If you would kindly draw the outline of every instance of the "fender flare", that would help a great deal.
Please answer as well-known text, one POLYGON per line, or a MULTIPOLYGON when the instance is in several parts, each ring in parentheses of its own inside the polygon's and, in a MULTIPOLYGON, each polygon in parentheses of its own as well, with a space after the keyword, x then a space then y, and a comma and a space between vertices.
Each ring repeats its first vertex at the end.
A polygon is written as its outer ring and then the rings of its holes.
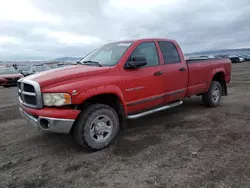
POLYGON ((210 86, 214 76, 218 73, 223 73, 224 77, 223 79, 225 80, 225 74, 226 76, 225 71, 223 68, 215 68, 217 69, 213 69, 210 75, 208 80, 208 84, 206 90, 207 91, 208 90, 210 86))
POLYGON ((127 115, 127 111, 123 95, 119 87, 115 85, 104 85, 106 86, 101 86, 89 89, 85 91, 78 95, 75 102, 78 104, 80 104, 87 100, 88 99, 95 96, 103 94, 113 94, 119 97, 120 100, 123 106, 125 112, 127 115))

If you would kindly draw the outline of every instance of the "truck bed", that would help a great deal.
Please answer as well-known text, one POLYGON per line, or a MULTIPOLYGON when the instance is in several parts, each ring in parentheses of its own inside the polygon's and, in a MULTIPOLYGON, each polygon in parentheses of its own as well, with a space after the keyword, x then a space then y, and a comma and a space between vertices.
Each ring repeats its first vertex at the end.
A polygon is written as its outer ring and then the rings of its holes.
POLYGON ((221 59, 223 58, 205 58, 207 59, 201 58, 196 58, 194 59, 187 59, 186 61, 187 65, 189 63, 201 62, 212 61, 217 60, 215 61, 220 60, 230 60, 226 58, 221 59))
POLYGON ((196 94, 203 93, 209 89, 210 83, 209 81, 213 78, 215 72, 221 71, 221 73, 225 75, 225 78, 226 82, 230 82, 231 62, 229 59, 208 59, 204 60, 204 59, 199 60, 195 59, 196 60, 190 60, 186 61, 189 71, 188 85, 188 89, 187 96, 191 96, 196 94))

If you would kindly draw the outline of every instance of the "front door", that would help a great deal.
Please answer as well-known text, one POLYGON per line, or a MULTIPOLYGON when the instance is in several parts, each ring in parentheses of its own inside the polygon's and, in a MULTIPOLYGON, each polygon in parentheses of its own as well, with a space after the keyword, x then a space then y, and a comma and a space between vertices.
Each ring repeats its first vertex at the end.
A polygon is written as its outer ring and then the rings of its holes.
POLYGON ((159 105, 163 104, 163 99, 162 95, 164 92, 164 81, 159 64, 159 59, 158 54, 155 43, 153 42, 143 42, 139 44, 131 54, 130 58, 137 56, 145 56, 147 61, 147 65, 136 69, 124 69, 122 73, 121 72, 122 78, 122 86, 124 95, 124 99, 127 107, 127 111, 129 114, 138 112, 143 110, 147 110, 158 106, 159 105))

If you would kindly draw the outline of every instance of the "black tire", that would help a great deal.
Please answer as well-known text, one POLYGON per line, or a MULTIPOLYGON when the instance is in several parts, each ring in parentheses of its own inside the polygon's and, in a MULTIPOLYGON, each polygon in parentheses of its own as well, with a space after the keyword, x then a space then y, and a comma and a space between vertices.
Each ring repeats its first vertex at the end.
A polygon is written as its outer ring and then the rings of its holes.
POLYGON ((220 105, 221 98, 222 94, 222 88, 221 84, 217 81, 212 81, 212 82, 209 89, 206 93, 203 94, 202 99, 204 103, 205 106, 210 107, 215 107, 219 105, 220 105), (214 97, 216 96, 214 95, 213 94, 214 91, 218 91, 218 95, 216 95, 218 97, 214 97))
MULTIPOLYGON (((120 127, 119 122, 119 118, 115 110, 109 106, 101 104, 94 104, 89 106, 86 110, 82 111, 76 122, 74 126, 73 134, 75 138, 77 143, 83 147, 89 150, 94 151, 103 149, 110 145, 117 135, 119 131, 120 127), (97 118, 101 117, 101 116, 105 117, 110 121, 109 124, 112 128, 112 129, 111 133, 106 134, 109 135, 103 142, 98 141, 97 139, 99 135, 99 131, 95 136, 91 135, 91 130, 96 130, 96 124, 99 124, 97 123, 93 123, 94 121, 101 122, 101 120, 95 118, 97 118)), ((104 130, 103 137, 104 137, 105 132, 104 130)), ((92 133, 94 132, 96 131, 92 131, 92 133)))

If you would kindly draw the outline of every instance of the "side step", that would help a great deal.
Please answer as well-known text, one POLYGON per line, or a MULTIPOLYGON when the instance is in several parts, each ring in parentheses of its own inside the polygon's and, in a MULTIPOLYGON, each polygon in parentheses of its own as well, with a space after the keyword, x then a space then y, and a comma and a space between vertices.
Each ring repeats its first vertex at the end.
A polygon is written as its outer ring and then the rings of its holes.
POLYGON ((171 103, 165 106, 160 107, 158 108, 143 112, 138 114, 128 115, 127 118, 130 119, 136 119, 150 114, 161 111, 175 107, 180 105, 183 104, 183 101, 176 101, 178 102, 171 103))

